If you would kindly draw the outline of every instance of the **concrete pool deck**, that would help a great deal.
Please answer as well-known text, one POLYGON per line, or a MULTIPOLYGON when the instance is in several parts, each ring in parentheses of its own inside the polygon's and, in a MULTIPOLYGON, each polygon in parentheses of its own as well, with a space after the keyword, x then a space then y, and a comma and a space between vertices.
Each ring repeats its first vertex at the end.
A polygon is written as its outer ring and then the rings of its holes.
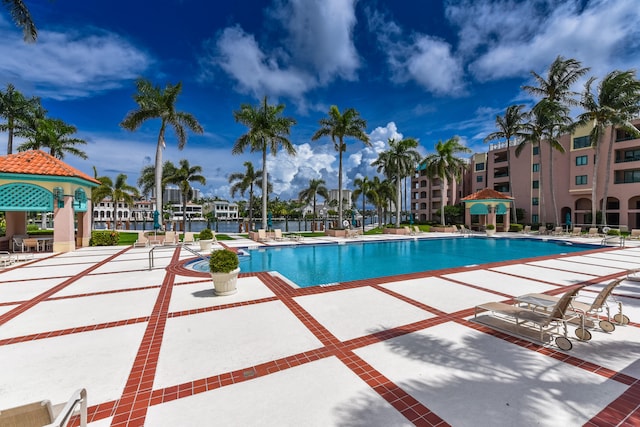
MULTIPOLYGON (((585 292, 594 294, 608 281, 640 266, 640 246, 631 241, 627 247, 382 278, 347 283, 329 287, 293 288, 269 273, 241 274, 238 294, 215 298, 209 277, 182 269, 181 262, 195 256, 182 248, 164 247, 154 250, 155 266, 149 271, 149 248, 93 247, 62 254, 38 254, 0 272, 0 409, 44 399, 61 404, 78 388, 87 388, 90 426, 284 426, 400 426, 407 425, 640 426, 640 282, 625 281, 614 291, 632 322, 608 334, 595 328, 591 342, 572 340, 574 348, 567 352, 509 336, 471 321, 475 305, 533 292, 560 293, 565 287, 588 282, 585 292)), ((223 243, 243 248, 257 243, 237 239, 223 243)))

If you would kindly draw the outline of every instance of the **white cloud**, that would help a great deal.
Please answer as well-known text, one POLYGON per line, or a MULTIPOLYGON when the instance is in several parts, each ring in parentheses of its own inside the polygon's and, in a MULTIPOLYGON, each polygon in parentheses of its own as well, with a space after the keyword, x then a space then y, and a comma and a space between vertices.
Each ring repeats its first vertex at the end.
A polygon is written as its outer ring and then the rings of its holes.
POLYGON ((61 100, 65 99, 89 97, 98 93, 121 87, 123 83, 135 78, 147 69, 152 62, 148 55, 117 35, 112 33, 93 29, 83 34, 71 31, 63 33, 54 31, 40 30, 37 43, 27 44, 22 40, 21 32, 10 26, 0 25, 0 37, 3 41, 0 45, 0 81, 11 81, 19 89, 30 88, 29 92, 40 97, 61 100))
POLYGON ((377 11, 367 9, 368 21, 371 31, 377 34, 380 49, 385 53, 392 75, 392 80, 398 83, 413 81, 429 92, 441 96, 447 95, 454 96, 465 95, 464 70, 462 62, 454 53, 451 44, 441 39, 428 35, 416 33, 410 38, 404 37, 400 26, 377 11))
MULTIPOLYGON (((616 68, 632 68, 637 66, 637 58, 627 53, 634 51, 628 47, 639 44, 640 28, 636 24, 640 19, 640 9, 637 4, 623 0, 595 1, 585 4, 572 0, 560 4, 540 2, 533 6, 522 4, 513 8, 487 8, 485 2, 470 2, 454 14, 462 29, 476 21, 480 15, 483 21, 501 22, 502 29, 493 33, 493 37, 487 37, 486 50, 470 65, 470 69, 480 81, 484 81, 525 75, 531 70, 542 72, 558 55, 578 59, 591 68, 592 73, 601 76, 616 68), (536 13, 541 10, 549 13, 536 13)), ((470 41, 469 45, 478 45, 478 41, 470 41)), ((461 30, 461 37, 470 32, 461 30)))
MULTIPOLYGON (((304 106, 303 96, 311 90, 328 84, 338 78, 354 80, 360 62, 352 39, 355 23, 355 0, 315 0, 311 1, 293 0, 284 0, 277 3, 270 11, 267 27, 274 21, 286 31, 284 36, 265 44, 268 48, 259 44, 253 34, 248 34, 238 26, 230 26, 221 31, 216 38, 205 43, 205 53, 201 60, 202 75, 206 78, 212 74, 212 67, 219 67, 230 77, 237 82, 237 90, 258 97, 265 95, 290 97, 304 106)), ((269 33, 265 32, 260 39, 268 38, 269 33)))
POLYGON ((267 168, 274 191, 274 193, 286 198, 296 198, 299 191, 307 186, 310 179, 324 179, 328 183, 333 182, 332 178, 332 174, 337 175, 331 165, 337 160, 337 153, 333 152, 329 152, 318 147, 314 150, 308 142, 300 145, 295 146, 297 154, 293 156, 289 155, 284 152, 278 153, 277 157, 268 156, 267 161, 267 168))

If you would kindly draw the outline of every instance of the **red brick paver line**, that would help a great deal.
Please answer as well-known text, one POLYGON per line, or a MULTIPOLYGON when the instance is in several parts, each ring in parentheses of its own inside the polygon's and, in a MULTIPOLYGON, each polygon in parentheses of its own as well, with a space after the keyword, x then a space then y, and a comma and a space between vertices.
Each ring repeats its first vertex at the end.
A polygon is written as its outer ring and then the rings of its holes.
MULTIPOLYGON (((115 407, 113 413, 112 427, 137 426, 143 426, 151 397, 154 379, 164 331, 175 277, 173 273, 167 272, 154 306, 140 346, 122 395, 115 407)), ((171 263, 177 263, 179 259, 180 247, 174 251, 171 263)))

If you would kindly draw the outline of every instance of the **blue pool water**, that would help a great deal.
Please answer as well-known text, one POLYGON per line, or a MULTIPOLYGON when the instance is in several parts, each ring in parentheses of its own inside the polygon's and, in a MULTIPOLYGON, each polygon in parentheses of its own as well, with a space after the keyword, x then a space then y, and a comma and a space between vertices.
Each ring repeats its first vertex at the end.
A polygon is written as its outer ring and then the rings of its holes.
MULTIPOLYGON (((378 277, 487 263, 533 257, 584 251, 586 246, 568 245, 564 242, 519 238, 515 239, 474 237, 474 238, 425 239, 382 242, 335 244, 303 245, 264 248, 248 251, 249 255, 240 257, 240 267, 242 272, 276 271, 301 287, 305 287, 378 277)), ((208 262, 196 261, 189 266, 197 271, 208 271, 208 262)))

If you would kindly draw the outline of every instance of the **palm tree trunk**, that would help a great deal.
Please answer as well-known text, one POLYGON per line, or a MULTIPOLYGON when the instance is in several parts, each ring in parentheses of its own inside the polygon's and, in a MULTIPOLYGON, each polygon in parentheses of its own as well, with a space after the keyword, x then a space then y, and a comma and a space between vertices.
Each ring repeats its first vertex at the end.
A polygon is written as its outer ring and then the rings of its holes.
POLYGON ((510 141, 511 140, 507 139, 507 162, 509 174, 508 176, 509 188, 509 193, 511 197, 513 197, 511 205, 512 205, 512 223, 515 224, 517 223, 516 199, 514 195, 513 188, 513 182, 512 177, 513 173, 510 162, 510 141))
POLYGON ((400 226, 400 215, 401 211, 402 195, 402 189, 401 184, 402 184, 400 176, 397 176, 397 187, 396 214, 396 227, 399 228, 400 226))
POLYGON ((594 227, 596 226, 597 209, 597 186, 598 172, 600 160, 600 154, 599 156, 600 146, 600 142, 599 140, 594 148, 595 154, 594 168, 592 180, 592 192, 591 196, 592 200, 592 211, 591 226, 594 227))
POLYGON ((342 181, 343 159, 342 153, 343 142, 341 138, 339 149, 339 166, 338 189, 338 228, 343 227, 342 222, 343 213, 342 196, 342 181))
POLYGON ((364 236, 365 230, 365 195, 363 192, 362 197, 363 197, 362 208, 362 228, 363 234, 364 236))
POLYGON ((553 176, 554 178, 553 167, 553 149, 550 144, 550 168, 549 166, 550 171, 549 176, 550 182, 549 182, 552 201, 554 213, 555 227, 560 225, 559 219, 559 215, 557 207, 556 195, 555 194, 554 183, 553 176))
POLYGON ((615 128, 611 125, 611 133, 608 145, 606 169, 604 186, 603 193, 602 212, 602 216, 604 225, 608 225, 607 214, 607 205, 609 185, 610 181, 611 167, 613 155, 613 151, 615 134, 615 128))
POLYGON ((163 196, 162 191, 162 170, 163 166, 162 161, 162 152, 164 144, 164 138, 165 124, 163 120, 161 127, 158 138, 156 151, 155 166, 155 179, 156 201, 156 210, 158 210, 160 222, 163 218, 162 206, 163 208, 162 201, 163 196))
POLYGON ((539 178, 538 199, 538 203, 539 219, 540 223, 546 225, 546 217, 544 209, 544 202, 543 179, 543 159, 542 148, 539 143, 540 150, 539 167, 539 178))
POLYGON ((314 193, 313 204, 313 214, 312 231, 317 231, 316 216, 316 197, 314 193))
POLYGON ((249 219, 248 230, 245 231, 249 232, 247 231, 252 231, 253 223, 252 213, 253 195, 253 183, 250 184, 249 201, 249 219))
POLYGON ((442 177, 442 195, 441 200, 442 198, 441 207, 441 223, 444 227, 445 225, 445 206, 448 199, 447 195, 448 187, 448 181, 446 177, 442 177))
POLYGON ((9 117, 8 120, 7 124, 8 128, 8 138, 7 151, 7 155, 12 154, 13 146, 14 126, 14 121, 13 117, 9 117))
POLYGON ((266 147, 263 150, 263 154, 262 158, 263 164, 262 192, 262 228, 266 230, 267 228, 267 190, 268 186, 267 177, 268 177, 266 161, 267 152, 266 147))
POLYGON ((187 215, 186 211, 187 203, 187 199, 186 195, 183 195, 184 200, 183 201, 183 219, 182 224, 183 222, 182 231, 185 232, 186 232, 186 221, 187 215))

